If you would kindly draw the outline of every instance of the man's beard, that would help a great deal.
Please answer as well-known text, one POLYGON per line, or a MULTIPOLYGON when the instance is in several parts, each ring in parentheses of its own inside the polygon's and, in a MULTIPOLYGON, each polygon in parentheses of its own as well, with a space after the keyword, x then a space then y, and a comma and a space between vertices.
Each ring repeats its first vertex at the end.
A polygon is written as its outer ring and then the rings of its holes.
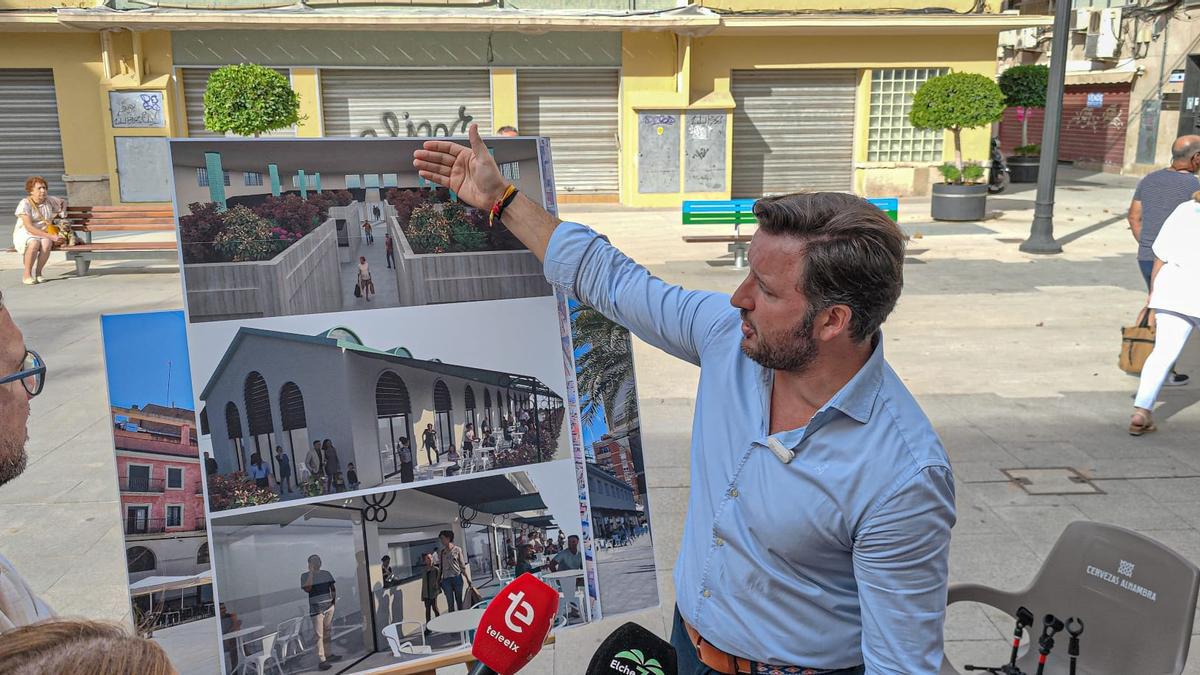
POLYGON ((25 444, 29 434, 26 432, 23 439, 0 439, 0 486, 14 479, 22 473, 26 467, 27 459, 25 444))
MULTIPOLYGON (((810 308, 797 326, 779 343, 768 341, 764 334, 751 324, 758 339, 758 345, 752 348, 743 340, 741 348, 744 354, 765 368, 796 373, 803 373, 812 365, 819 353, 818 345, 812 337, 813 329, 817 312, 810 308)), ((742 309, 741 314, 743 320, 750 324, 746 311, 742 309)))

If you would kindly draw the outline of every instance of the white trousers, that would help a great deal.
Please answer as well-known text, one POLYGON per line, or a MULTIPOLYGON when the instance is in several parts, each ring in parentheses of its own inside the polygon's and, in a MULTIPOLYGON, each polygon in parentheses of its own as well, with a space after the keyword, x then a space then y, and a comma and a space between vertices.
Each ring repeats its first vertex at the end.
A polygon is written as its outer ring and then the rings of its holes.
POLYGON ((1138 391, 1135 400, 1135 407, 1152 410, 1162 387, 1172 367, 1182 351, 1193 329, 1200 326, 1200 318, 1157 310, 1155 344, 1142 369, 1138 391))

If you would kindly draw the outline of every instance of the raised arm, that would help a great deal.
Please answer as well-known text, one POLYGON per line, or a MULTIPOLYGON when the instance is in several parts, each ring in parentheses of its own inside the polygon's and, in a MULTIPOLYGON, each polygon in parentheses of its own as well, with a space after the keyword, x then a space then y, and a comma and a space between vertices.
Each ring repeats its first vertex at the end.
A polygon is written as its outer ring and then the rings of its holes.
MULTIPOLYGON (((651 344, 697 365, 708 338, 723 320, 737 318, 726 295, 688 290, 662 282, 608 243, 603 237, 581 225, 563 222, 520 193, 502 214, 502 221, 544 264, 548 281, 651 344)), ((476 208, 490 209, 504 194, 507 184, 473 124, 469 130, 470 148, 445 140, 426 141, 423 149, 414 152, 414 165, 423 177, 455 191, 461 200, 476 208)))

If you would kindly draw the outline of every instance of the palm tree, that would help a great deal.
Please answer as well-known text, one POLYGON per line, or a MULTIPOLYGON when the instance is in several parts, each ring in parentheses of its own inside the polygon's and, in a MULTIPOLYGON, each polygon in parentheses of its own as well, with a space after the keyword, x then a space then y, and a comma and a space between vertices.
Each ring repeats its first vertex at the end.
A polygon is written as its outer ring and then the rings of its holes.
POLYGON ((603 405, 609 425, 615 420, 637 418, 637 404, 634 386, 634 369, 629 331, 608 319, 590 307, 579 305, 571 313, 574 344, 587 345, 589 349, 577 359, 579 392, 587 399, 581 410, 584 425, 590 425, 603 405))

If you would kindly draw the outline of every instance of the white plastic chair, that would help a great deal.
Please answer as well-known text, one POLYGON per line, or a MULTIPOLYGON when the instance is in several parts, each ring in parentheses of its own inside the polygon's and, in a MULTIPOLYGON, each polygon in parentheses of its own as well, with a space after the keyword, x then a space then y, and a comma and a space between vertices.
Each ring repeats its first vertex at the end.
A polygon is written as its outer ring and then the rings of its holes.
POLYGON ((415 645, 410 641, 400 644, 399 649, 401 655, 428 655, 433 653, 432 647, 425 645, 415 645))
POLYGON ((262 651, 245 657, 239 668, 243 673, 251 672, 251 667, 260 675, 265 675, 267 662, 273 663, 281 675, 285 675, 281 664, 274 650, 279 633, 272 633, 256 640, 261 643, 262 651))
POLYGON ((302 626, 304 621, 304 617, 297 617, 278 624, 277 630, 278 634, 279 656, 280 660, 285 663, 291 658, 298 655, 304 654, 307 650, 300 636, 302 626), (294 644, 298 649, 291 651, 294 644))
POLYGON ((415 636, 420 639, 424 646, 424 638, 425 624, 418 621, 401 621, 384 627, 381 632, 392 650, 394 656, 399 657, 420 652, 406 651, 401 650, 406 645, 412 646, 412 641, 404 641, 415 636), (405 626, 415 626, 415 632, 405 631, 405 626))

